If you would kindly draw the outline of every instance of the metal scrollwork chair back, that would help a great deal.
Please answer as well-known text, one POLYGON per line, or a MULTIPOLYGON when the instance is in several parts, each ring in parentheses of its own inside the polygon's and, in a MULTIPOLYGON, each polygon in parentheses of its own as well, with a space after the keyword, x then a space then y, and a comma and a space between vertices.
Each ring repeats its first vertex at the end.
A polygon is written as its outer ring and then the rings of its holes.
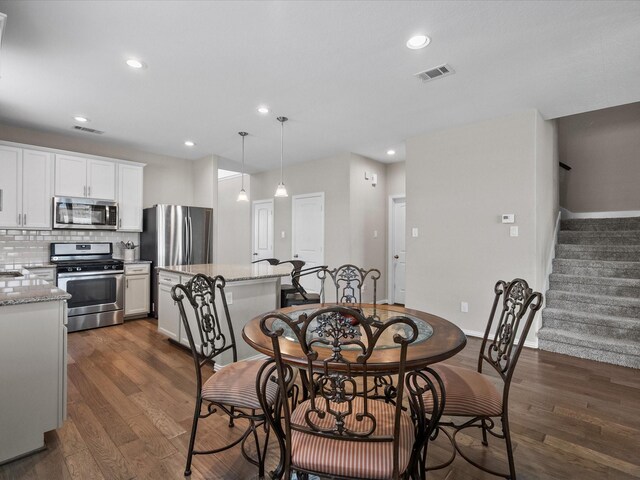
POLYGON ((319 308, 311 314, 301 314, 297 319, 275 312, 265 315, 260 322, 262 332, 272 340, 274 359, 265 365, 266 374, 261 374, 258 389, 262 393, 275 375, 283 388, 292 369, 281 349, 281 343, 295 340, 300 346, 307 364, 301 369, 309 397, 293 409, 282 394, 276 408, 267 416, 280 443, 283 456, 274 474, 274 478, 289 478, 291 473, 328 475, 332 478, 405 478, 411 463, 406 452, 411 450, 415 436, 415 428, 410 415, 402 410, 402 402, 393 405, 371 398, 370 382, 374 372, 370 370, 368 362, 381 335, 388 329, 392 329, 397 347, 390 351, 396 352, 398 363, 398 398, 403 396, 407 348, 418 337, 418 329, 413 320, 403 316, 392 317, 382 325, 371 317, 365 317, 359 310, 342 306, 319 308), (385 445, 386 455, 367 456, 367 445, 385 445))
POLYGON ((335 291, 336 303, 363 303, 363 289, 367 281, 371 281, 373 285, 372 301, 365 303, 371 303, 376 304, 377 296, 377 282, 380 278, 381 274, 379 270, 374 268, 367 270, 352 264, 346 264, 333 269, 324 269, 318 273, 321 283, 321 296, 323 303, 325 300, 325 279, 329 278, 335 291))
MULTIPOLYGON (((194 362, 196 375, 196 397, 194 414, 185 470, 185 476, 190 475, 193 455, 216 454, 240 444, 241 452, 245 459, 258 467, 260 479, 264 478, 264 463, 269 435, 268 431, 262 448, 257 434, 258 428, 265 423, 265 415, 255 389, 256 376, 264 362, 260 361, 237 361, 237 353, 234 332, 224 291, 226 281, 221 275, 213 278, 198 273, 185 284, 175 285, 171 291, 172 298, 177 303, 182 324, 187 336, 194 362), (227 415, 229 419, 229 427, 234 427, 234 421, 239 419, 248 420, 248 426, 237 439, 222 447, 204 450, 195 450, 195 443, 198 424, 200 420, 208 417, 218 411, 227 415), (203 369, 208 365, 212 373, 217 356, 231 350, 232 363, 223 366, 203 382, 203 369), (245 443, 250 437, 255 441, 257 459, 252 457, 245 448, 245 443)), ((277 386, 266 392, 267 398, 264 408, 270 408, 277 395, 277 386)))
MULTIPOLYGON (((536 313, 542 307, 543 297, 541 293, 533 291, 524 279, 516 278, 510 282, 498 281, 494 289, 495 297, 481 346, 476 371, 445 364, 438 364, 432 367, 443 381, 447 399, 443 414, 449 417, 463 417, 463 423, 456 423, 453 419, 440 423, 438 429, 448 437, 453 447, 451 455, 447 461, 437 466, 426 467, 426 445, 423 451, 423 469, 430 470, 442 468, 450 464, 458 453, 474 466, 491 474, 514 480, 516 476, 515 465, 509 425, 508 406, 510 386, 515 368, 536 313), (486 447, 490 435, 505 442, 509 471, 503 472, 478 462, 478 458, 472 459, 465 451, 465 447, 456 441, 458 432, 469 428, 479 428, 482 432, 482 444, 486 447), (483 372, 483 367, 485 363, 491 366, 503 382, 502 393, 495 385, 494 379, 483 372), (500 418, 500 431, 495 420, 500 418), (444 427, 452 428, 453 433, 449 433, 444 427)), ((426 410, 430 412, 433 402, 428 393, 422 397, 426 410)))

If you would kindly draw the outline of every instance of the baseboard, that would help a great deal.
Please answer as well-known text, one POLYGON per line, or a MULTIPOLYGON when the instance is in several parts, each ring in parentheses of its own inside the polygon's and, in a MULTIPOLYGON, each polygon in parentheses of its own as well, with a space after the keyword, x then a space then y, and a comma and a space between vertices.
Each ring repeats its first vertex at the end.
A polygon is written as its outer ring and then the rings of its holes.
MULTIPOLYGON (((468 336, 480 338, 483 338, 485 333, 484 331, 482 332, 472 330, 462 329, 463 333, 468 336)), ((531 340, 525 341, 524 346, 530 348, 537 349, 538 347, 538 341, 537 336, 535 340, 531 340)), ((515 341, 515 345, 519 343, 519 339, 515 341)))
POLYGON ((584 219, 611 218, 617 218, 640 217, 640 210, 617 211, 601 212, 573 212, 565 208, 560 207, 561 214, 563 219, 584 219))
MULTIPOLYGON (((245 359, 239 361, 244 361, 263 360, 268 360, 266 359, 270 358, 263 354, 257 354, 252 356, 245 359)), ((216 362, 214 366, 214 371, 218 371, 227 365, 220 364, 216 362)))

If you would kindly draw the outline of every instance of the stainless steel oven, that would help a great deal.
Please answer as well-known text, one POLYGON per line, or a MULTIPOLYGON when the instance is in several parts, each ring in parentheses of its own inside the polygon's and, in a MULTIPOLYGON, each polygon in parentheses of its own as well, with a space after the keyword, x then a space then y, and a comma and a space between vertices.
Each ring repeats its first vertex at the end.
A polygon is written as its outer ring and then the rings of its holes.
POLYGON ((57 264, 57 285, 71 294, 71 299, 67 300, 68 310, 68 332, 76 331, 123 323, 124 293, 124 267, 123 262, 112 258, 112 243, 86 243, 82 244, 68 243, 51 243, 51 261, 57 264))
POLYGON ((70 197, 54 197, 53 202, 53 229, 90 229, 113 230, 117 230, 118 214, 118 206, 116 202, 112 201, 70 197))

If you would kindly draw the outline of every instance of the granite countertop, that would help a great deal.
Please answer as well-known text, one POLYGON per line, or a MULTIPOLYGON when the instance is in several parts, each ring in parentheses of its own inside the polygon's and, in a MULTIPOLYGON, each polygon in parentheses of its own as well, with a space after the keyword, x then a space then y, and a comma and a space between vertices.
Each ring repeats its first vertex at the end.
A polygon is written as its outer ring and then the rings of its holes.
MULTIPOLYGON (((0 266, 0 272, 8 272, 19 271, 21 276, 15 277, 8 277, 0 274, 0 306, 52 301, 59 301, 71 298, 70 294, 46 281, 32 276, 26 268, 8 268, 5 266, 0 266)), ((38 265, 41 267, 48 265, 38 265)))
MULTIPOLYGON (((125 265, 130 264, 151 264, 152 262, 151 260, 147 260, 135 259, 137 260, 128 261, 124 261, 125 265)), ((121 258, 120 260, 122 260, 121 258)))
POLYGON ((7 270, 15 270, 43 268, 55 268, 57 265, 47 262, 16 262, 18 263, 0 265, 0 271, 7 270))
POLYGON ((219 275, 223 276, 227 282, 272 278, 290 276, 292 268, 290 265, 280 265, 274 266, 270 265, 265 262, 260 263, 239 265, 211 264, 184 265, 161 267, 157 269, 170 272, 189 275, 202 274, 212 277, 219 275))

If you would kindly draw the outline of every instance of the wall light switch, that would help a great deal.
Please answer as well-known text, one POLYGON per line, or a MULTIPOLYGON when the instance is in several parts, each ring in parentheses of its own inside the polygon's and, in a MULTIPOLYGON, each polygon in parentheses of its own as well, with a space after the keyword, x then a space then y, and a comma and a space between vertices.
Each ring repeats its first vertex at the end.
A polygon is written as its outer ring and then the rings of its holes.
POLYGON ((374 230, 373 234, 373 238, 378 238, 378 231, 376 230, 374 230))
POLYGON ((371 178, 372 186, 376 187, 378 182, 378 178, 377 174, 373 173, 371 178))
POLYGON ((468 313, 469 309, 468 302, 464 302, 464 300, 461 304, 460 308, 461 312, 466 313, 468 313))
POLYGON ((412 230, 412 237, 417 238, 419 235, 418 229, 417 227, 413 227, 412 230))
POLYGON ((510 229, 510 236, 513 237, 518 237, 519 235, 519 231, 518 226, 511 226, 510 229))
POLYGON ((285 231, 281 231, 281 238, 284 239, 285 237, 285 231))
POLYGON ((502 214, 501 219, 501 220, 503 224, 507 224, 514 223, 515 221, 515 215, 513 214, 502 214))

